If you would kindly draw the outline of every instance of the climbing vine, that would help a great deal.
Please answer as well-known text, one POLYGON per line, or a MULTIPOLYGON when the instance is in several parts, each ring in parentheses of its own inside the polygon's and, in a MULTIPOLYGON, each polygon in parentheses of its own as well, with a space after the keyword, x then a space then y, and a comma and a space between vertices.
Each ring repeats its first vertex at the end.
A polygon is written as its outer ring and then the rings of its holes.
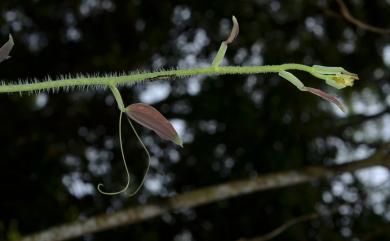
MULTIPOLYGON (((346 108, 339 99, 319 89, 305 86, 291 71, 301 71, 306 72, 319 79, 324 80, 326 84, 338 89, 353 85, 354 80, 358 79, 357 75, 349 72, 341 67, 330 67, 317 65, 309 66, 301 64, 289 63, 277 65, 255 66, 221 66, 221 64, 226 52, 229 44, 233 42, 238 35, 239 31, 239 27, 236 17, 232 17, 233 24, 231 32, 227 39, 222 42, 218 51, 210 66, 201 68, 183 69, 165 70, 153 72, 113 74, 109 74, 102 76, 87 75, 67 76, 54 80, 48 77, 42 81, 31 80, 21 81, 18 83, 8 83, 2 82, 0 86, 0 93, 38 93, 44 91, 73 90, 77 88, 82 90, 89 87, 98 88, 106 88, 110 89, 116 100, 120 112, 119 117, 119 140, 121 149, 121 153, 127 177, 127 183, 123 188, 115 192, 106 192, 102 190, 103 184, 99 184, 97 188, 102 194, 113 195, 127 191, 130 183, 130 175, 127 167, 122 145, 122 132, 121 130, 123 113, 127 116, 130 125, 144 149, 150 163, 150 156, 146 147, 142 142, 131 121, 132 120, 143 126, 152 130, 164 139, 169 140, 182 147, 182 140, 168 120, 164 117, 154 108, 148 105, 140 103, 130 104, 126 108, 119 91, 118 87, 125 85, 130 86, 147 80, 164 79, 175 79, 198 75, 220 75, 235 74, 242 75, 249 74, 276 73, 291 83, 301 91, 309 92, 337 105, 341 110, 345 112, 346 108)), ((0 63, 8 58, 14 44, 11 34, 8 41, 0 48, 0 63)), ((149 163, 143 177, 141 184, 130 193, 130 195, 135 195, 143 184, 149 168, 149 163)))

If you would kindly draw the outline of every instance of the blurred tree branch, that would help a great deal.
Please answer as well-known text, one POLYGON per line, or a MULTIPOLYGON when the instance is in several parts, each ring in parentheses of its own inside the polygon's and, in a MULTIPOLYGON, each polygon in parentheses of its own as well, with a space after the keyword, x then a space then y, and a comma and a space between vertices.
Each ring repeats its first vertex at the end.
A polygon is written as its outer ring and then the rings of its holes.
POLYGON ((311 213, 309 214, 303 215, 290 220, 268 233, 262 236, 257 237, 248 239, 241 239, 238 241, 267 241, 272 239, 281 234, 289 228, 297 224, 315 219, 319 218, 321 214, 315 213, 311 213))
POLYGON ((292 226, 293 226, 300 223, 309 221, 315 219, 317 219, 323 216, 328 215, 326 216, 333 214, 338 211, 336 210, 338 209, 333 209, 328 212, 330 213, 323 214, 316 212, 314 212, 307 214, 291 219, 275 229, 268 233, 264 235, 248 239, 241 239, 237 241, 267 241, 272 239, 281 234, 285 231, 292 226))
POLYGON ((86 220, 69 223, 50 228, 38 233, 26 236, 20 240, 24 241, 54 241, 65 240, 82 236, 83 235, 141 222, 161 215, 170 211, 196 207, 201 205, 251 193, 290 186, 306 183, 311 181, 334 176, 346 172, 351 172, 359 169, 377 165, 390 166, 390 145, 388 144, 369 157, 362 160, 329 166, 315 166, 263 175, 253 178, 230 182, 191 191, 161 200, 157 202, 129 208, 110 214, 105 214, 92 217, 86 220))
POLYGON ((378 240, 385 240, 382 238, 386 238, 386 236, 382 237, 380 236, 385 235, 386 235, 386 231, 388 231, 388 223, 383 224, 385 225, 381 225, 377 227, 369 233, 366 234, 361 237, 360 238, 361 241, 378 240))
POLYGON ((351 15, 349 10, 343 1, 344 0, 336 0, 337 4, 338 4, 341 15, 349 22, 354 25, 355 25, 360 28, 368 31, 380 34, 390 34, 390 29, 386 29, 373 26, 365 23, 357 19, 351 15))
POLYGON ((344 118, 337 120, 337 123, 329 121, 329 125, 325 126, 323 129, 319 129, 319 134, 329 135, 330 134, 336 134, 344 132, 347 128, 354 128, 366 122, 367 121, 372 120, 383 117, 385 115, 390 113, 390 107, 387 107, 383 109, 383 110, 371 115, 362 114, 358 114, 352 115, 346 118, 344 118))
MULTIPOLYGON (((343 0, 336 0, 337 3, 339 7, 339 11, 341 15, 345 20, 354 25, 362 29, 367 31, 385 35, 390 34, 390 29, 376 27, 368 24, 357 19, 353 16, 351 14, 348 8, 344 2, 343 0)), ((339 15, 335 12, 331 10, 328 8, 324 8, 325 13, 330 16, 333 17, 338 17, 339 15)))

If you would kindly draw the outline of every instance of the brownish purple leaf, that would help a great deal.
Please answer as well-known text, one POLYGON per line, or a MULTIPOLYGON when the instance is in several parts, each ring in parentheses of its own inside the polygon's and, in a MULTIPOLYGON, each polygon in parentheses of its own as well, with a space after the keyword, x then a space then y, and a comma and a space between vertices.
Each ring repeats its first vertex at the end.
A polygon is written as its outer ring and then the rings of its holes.
POLYGON ((335 104, 341 111, 346 112, 346 109, 342 102, 336 97, 329 94, 319 89, 309 87, 305 87, 305 90, 311 93, 321 97, 322 98, 330 102, 335 104))
POLYGON ((224 41, 226 43, 224 44, 229 44, 233 42, 236 38, 238 36, 239 30, 239 25, 237 20, 234 15, 233 17, 232 15, 233 26, 231 30, 231 32, 228 38, 224 41))
POLYGON ((137 103, 129 105, 126 109, 126 113, 128 117, 141 125, 152 130, 162 138, 166 140, 169 140, 182 147, 182 141, 181 139, 172 125, 160 112, 153 107, 142 103, 137 103))
POLYGON ((11 51, 14 45, 13 39, 11 35, 9 35, 9 39, 0 49, 0 63, 5 60, 9 58, 9 54, 11 51))

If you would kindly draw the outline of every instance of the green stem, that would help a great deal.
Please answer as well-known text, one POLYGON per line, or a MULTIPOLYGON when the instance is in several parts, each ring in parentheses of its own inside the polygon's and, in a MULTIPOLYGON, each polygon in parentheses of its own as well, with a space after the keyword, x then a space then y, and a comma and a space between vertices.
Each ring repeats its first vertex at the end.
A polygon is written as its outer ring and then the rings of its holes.
POLYGON ((116 100, 118 107, 121 112, 125 112, 126 110, 125 106, 124 105, 123 100, 120 93, 118 89, 115 85, 111 84, 109 86, 116 100))
POLYGON ((277 73, 281 71, 292 70, 299 70, 311 73, 312 71, 312 67, 300 64, 283 64, 279 65, 257 66, 229 66, 214 68, 213 66, 209 67, 180 70, 170 70, 136 74, 98 77, 88 77, 66 78, 53 81, 51 80, 36 83, 14 84, 6 84, 0 85, 0 93, 29 92, 48 90, 67 89, 71 87, 104 87, 124 85, 126 84, 130 85, 147 80, 172 78, 179 77, 185 77, 197 75, 213 75, 236 74, 247 74, 270 73, 277 73))
POLYGON ((221 44, 216 56, 215 57, 212 63, 212 67, 217 68, 219 67, 222 62, 226 52, 227 48, 228 45, 227 45, 224 40, 221 44))

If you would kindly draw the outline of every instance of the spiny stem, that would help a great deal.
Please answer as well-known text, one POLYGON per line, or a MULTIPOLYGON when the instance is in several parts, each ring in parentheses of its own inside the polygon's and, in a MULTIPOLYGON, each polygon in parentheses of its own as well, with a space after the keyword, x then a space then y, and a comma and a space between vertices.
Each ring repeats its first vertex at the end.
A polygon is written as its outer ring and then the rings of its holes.
POLYGON ((227 66, 215 68, 211 67, 177 70, 170 70, 136 74, 112 76, 96 77, 89 77, 67 78, 51 81, 51 80, 43 82, 22 84, 9 84, 11 85, 4 84, 0 86, 0 93, 30 92, 46 90, 55 90, 63 88, 76 87, 98 87, 102 86, 104 87, 111 86, 130 85, 141 82, 146 80, 163 79, 179 77, 185 77, 199 75, 214 75, 237 74, 247 74, 270 73, 276 73, 287 70, 299 70, 311 73, 312 67, 300 64, 282 64, 280 65, 256 66, 227 66))

